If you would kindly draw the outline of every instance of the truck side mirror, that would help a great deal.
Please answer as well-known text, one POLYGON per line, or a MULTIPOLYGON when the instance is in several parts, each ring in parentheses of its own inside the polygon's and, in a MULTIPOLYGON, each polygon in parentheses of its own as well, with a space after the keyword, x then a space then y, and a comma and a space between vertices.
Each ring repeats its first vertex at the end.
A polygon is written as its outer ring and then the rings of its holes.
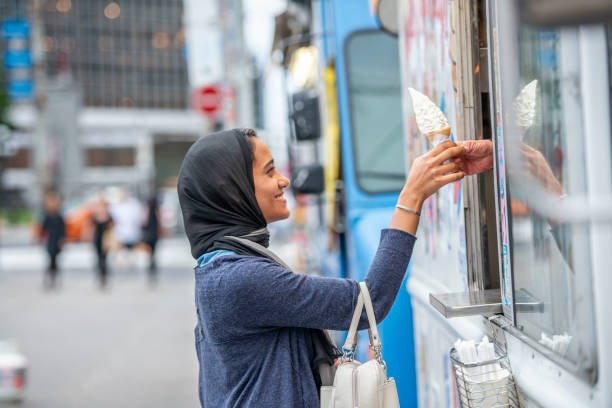
POLYGON ((325 188, 324 173, 324 168, 320 165, 308 165, 295 168, 293 174, 291 187, 295 194, 319 194, 323 192, 325 188))
POLYGON ((292 117, 294 124, 295 134, 297 141, 312 140, 320 139, 320 127, 319 100, 315 90, 307 90, 293 94, 292 99, 292 117))
POLYGON ((398 22, 399 18, 398 13, 398 0, 378 0, 375 12, 377 18, 382 29, 392 35, 398 36, 398 22))

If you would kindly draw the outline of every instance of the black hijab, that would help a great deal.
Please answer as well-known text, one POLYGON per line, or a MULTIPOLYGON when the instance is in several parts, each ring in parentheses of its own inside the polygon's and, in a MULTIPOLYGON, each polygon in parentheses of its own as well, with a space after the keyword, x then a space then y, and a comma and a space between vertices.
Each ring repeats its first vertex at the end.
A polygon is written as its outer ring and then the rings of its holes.
POLYGON ((246 246, 225 237, 230 236, 244 237, 268 248, 269 234, 266 228, 267 224, 256 200, 252 170, 253 154, 247 140, 248 130, 234 129, 211 134, 200 139, 192 145, 185 157, 179 173, 178 182, 178 194, 186 231, 191 247, 192 256, 196 259, 205 253, 220 249, 227 249, 243 255, 258 255, 246 246))

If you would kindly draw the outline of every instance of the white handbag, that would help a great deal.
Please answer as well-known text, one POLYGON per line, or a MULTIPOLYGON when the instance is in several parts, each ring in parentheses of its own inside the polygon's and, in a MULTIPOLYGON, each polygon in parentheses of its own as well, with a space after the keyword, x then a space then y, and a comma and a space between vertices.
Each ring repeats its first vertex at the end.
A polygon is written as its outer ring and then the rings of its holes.
POLYGON ((342 361, 336 371, 333 386, 321 386, 321 408, 399 408, 399 401, 395 382, 393 378, 387 378, 386 367, 382 354, 382 346, 378 332, 373 308, 368 290, 364 282, 360 282, 361 290, 343 349, 342 361), (357 342, 357 328, 362 312, 364 304, 370 327, 370 347, 374 350, 376 358, 361 364, 353 359, 357 342))

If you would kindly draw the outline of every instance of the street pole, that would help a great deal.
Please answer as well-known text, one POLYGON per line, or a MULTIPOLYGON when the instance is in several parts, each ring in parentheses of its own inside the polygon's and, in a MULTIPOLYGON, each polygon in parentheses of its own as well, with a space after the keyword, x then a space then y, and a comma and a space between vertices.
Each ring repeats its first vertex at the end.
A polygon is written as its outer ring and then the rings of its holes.
POLYGON ((49 176, 46 170, 47 158, 47 145, 45 123, 46 93, 46 84, 45 57, 42 46, 44 29, 42 16, 43 8, 43 4, 42 0, 29 0, 29 14, 32 22, 31 37, 32 49, 34 66, 33 71, 35 91, 36 123, 32 143, 32 149, 33 153, 36 178, 35 184, 32 188, 33 201, 35 205, 40 206, 45 188, 50 182, 49 176))

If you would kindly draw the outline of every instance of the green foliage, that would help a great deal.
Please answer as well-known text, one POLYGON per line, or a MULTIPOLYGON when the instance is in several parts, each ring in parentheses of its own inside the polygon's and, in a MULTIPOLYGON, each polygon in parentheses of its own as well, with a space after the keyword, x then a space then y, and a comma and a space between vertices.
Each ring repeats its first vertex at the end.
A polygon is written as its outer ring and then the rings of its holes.
POLYGON ((16 225, 20 224, 22 225, 26 225, 30 223, 34 220, 34 213, 32 210, 26 209, 0 208, 0 219, 8 224, 12 225, 16 225))
POLYGON ((0 124, 4 124, 10 127, 12 127, 8 122, 6 116, 8 109, 10 105, 10 101, 8 93, 6 87, 5 75, 3 67, 0 64, 0 124))
POLYGON ((10 103, 8 95, 5 89, 0 89, 0 124, 4 124, 10 127, 10 124, 7 122, 6 117, 6 112, 8 108, 10 103))

